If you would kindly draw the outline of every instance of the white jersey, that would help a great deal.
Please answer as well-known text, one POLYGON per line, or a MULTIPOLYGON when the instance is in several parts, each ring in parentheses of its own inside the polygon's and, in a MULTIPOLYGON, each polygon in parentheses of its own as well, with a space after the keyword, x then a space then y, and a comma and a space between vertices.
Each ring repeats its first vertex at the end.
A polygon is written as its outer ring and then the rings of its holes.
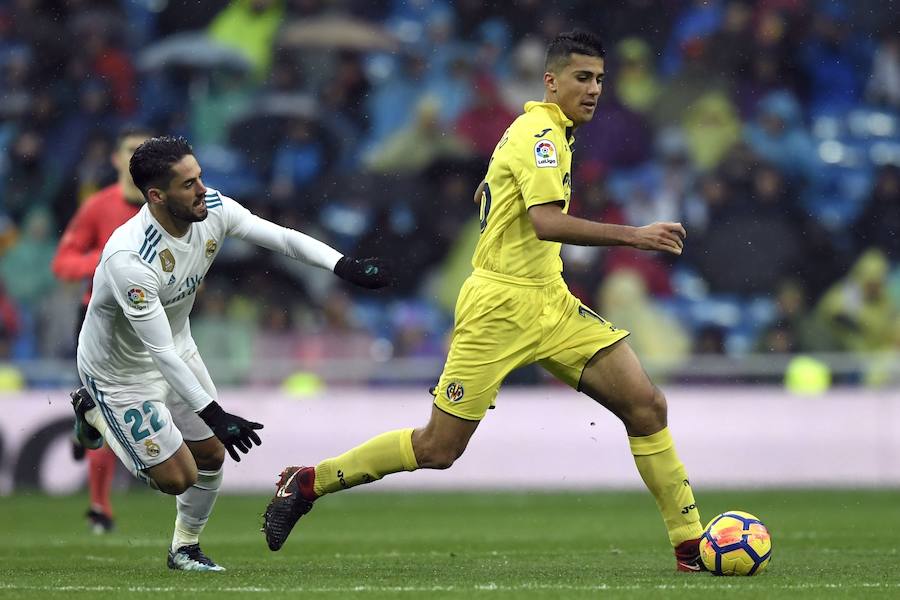
POLYGON ((179 239, 170 235, 152 215, 147 204, 132 218, 114 232, 105 246, 93 279, 93 292, 79 337, 77 360, 80 373, 108 383, 126 385, 164 377, 195 411, 213 400, 183 362, 197 350, 189 328, 189 317, 199 286, 206 276, 226 237, 238 237, 322 268, 332 269, 342 255, 322 242, 259 218, 233 200, 208 187, 206 197, 207 219, 191 224, 188 233, 179 239))

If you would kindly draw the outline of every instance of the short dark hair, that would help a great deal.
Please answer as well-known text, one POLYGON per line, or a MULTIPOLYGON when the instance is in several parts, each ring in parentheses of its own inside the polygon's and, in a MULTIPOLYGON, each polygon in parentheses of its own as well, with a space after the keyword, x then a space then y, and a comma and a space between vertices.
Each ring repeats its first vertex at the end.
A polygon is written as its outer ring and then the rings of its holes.
POLYGON ((129 170, 136 186, 146 195, 148 190, 153 187, 160 188, 166 188, 173 177, 172 166, 187 155, 193 155, 193 149, 184 137, 160 136, 145 140, 136 150, 130 161, 129 170))
POLYGON ((115 140, 115 147, 118 148, 125 140, 127 138, 135 136, 140 136, 148 138, 155 136, 155 132, 148 126, 138 123, 126 123, 117 130, 115 140))
POLYGON ((592 33, 580 30, 574 30, 569 32, 560 33, 548 44, 545 60, 545 70, 552 72, 558 70, 568 64, 569 56, 574 53, 588 56, 605 57, 605 52, 602 42, 598 36, 592 33))

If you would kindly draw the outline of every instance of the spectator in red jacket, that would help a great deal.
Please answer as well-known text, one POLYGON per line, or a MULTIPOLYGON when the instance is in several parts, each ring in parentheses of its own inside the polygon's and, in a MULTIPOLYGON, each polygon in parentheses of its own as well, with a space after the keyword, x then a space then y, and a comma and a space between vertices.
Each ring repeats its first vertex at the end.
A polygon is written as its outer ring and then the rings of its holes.
MULTIPOLYGON (((131 126, 123 129, 118 135, 111 161, 118 175, 117 182, 100 190, 85 200, 67 226, 58 247, 51 266, 54 273, 59 279, 66 281, 87 281, 87 288, 82 300, 82 318, 79 322, 79 329, 91 295, 91 282, 102 251, 108 239, 115 230, 138 212, 144 202, 143 194, 135 185, 129 172, 129 161, 138 145, 154 134, 146 128, 131 126)), ((97 450, 87 450, 90 505, 87 515, 93 533, 106 533, 112 530, 114 525, 110 496, 110 489, 115 471, 116 457, 106 445, 97 450)), ((85 449, 75 442, 73 452, 76 458, 85 457, 85 449)))

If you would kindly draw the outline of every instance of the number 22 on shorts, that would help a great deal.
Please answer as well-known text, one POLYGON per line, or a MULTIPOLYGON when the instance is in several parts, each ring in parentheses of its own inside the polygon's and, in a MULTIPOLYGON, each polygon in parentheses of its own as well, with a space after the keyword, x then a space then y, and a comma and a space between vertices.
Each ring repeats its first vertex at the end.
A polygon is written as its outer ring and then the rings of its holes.
POLYGON ((154 432, 158 432, 165 425, 165 421, 161 420, 158 412, 153 402, 149 401, 145 401, 142 406, 143 416, 139 410, 133 408, 125 412, 124 417, 124 421, 131 424, 131 433, 134 441, 139 441, 149 436, 151 431, 144 426, 144 415, 149 416, 149 426, 154 432))

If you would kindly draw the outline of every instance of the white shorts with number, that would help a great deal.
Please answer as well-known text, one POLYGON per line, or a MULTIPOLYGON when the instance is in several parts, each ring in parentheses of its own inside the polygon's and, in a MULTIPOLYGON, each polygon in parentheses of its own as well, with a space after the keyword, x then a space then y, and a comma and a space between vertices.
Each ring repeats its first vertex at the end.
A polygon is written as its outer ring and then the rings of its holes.
MULTIPOLYGON (((169 385, 159 372, 155 370, 140 382, 124 385, 104 382, 102 375, 79 372, 81 380, 93 398, 108 426, 107 437, 114 437, 115 443, 108 443, 129 470, 139 472, 164 462, 180 448, 183 440, 198 441, 207 439, 215 435, 206 424, 169 385)), ((217 397, 216 389, 199 354, 195 352, 186 362, 204 388, 213 398, 217 397)))

